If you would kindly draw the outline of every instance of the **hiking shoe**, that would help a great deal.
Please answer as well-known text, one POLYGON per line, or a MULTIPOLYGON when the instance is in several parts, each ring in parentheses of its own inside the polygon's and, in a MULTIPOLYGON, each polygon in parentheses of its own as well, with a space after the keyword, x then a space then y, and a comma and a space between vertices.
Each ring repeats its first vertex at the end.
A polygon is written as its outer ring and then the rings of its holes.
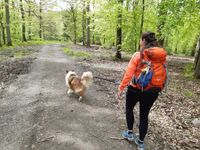
POLYGON ((138 150, 145 150, 145 145, 143 141, 141 141, 137 138, 136 140, 135 138, 135 142, 138 147, 138 150))
POLYGON ((134 133, 127 130, 126 130, 122 132, 122 137, 130 141, 134 141, 135 139, 135 135, 133 134, 134 133))

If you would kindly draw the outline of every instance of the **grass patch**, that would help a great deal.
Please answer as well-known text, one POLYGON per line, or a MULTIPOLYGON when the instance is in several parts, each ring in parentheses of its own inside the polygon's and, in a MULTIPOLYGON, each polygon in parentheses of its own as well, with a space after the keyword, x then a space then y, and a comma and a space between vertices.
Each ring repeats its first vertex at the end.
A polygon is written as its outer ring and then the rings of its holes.
POLYGON ((5 57, 1 56, 0 57, 0 61, 2 61, 6 59, 5 57))
POLYGON ((13 42, 13 46, 9 46, 3 45, 3 47, 0 47, 0 51, 2 49, 12 48, 25 46, 38 45, 53 44, 66 44, 69 42, 63 41, 53 41, 39 40, 33 40, 31 41, 24 42, 20 41, 15 41, 13 42))
POLYGON ((184 95, 185 96, 190 98, 194 96, 194 93, 191 91, 188 90, 183 93, 184 95))
POLYGON ((189 63, 186 65, 185 66, 183 70, 183 73, 182 73, 184 77, 188 77, 194 79, 194 64, 193 63, 189 63))
POLYGON ((68 48, 64 48, 64 53, 69 56, 83 58, 90 58, 91 56, 92 55, 88 52, 75 50, 72 50, 68 48))
POLYGON ((35 40, 31 41, 24 42, 18 41, 14 43, 14 47, 17 46, 25 46, 38 45, 53 44, 67 44, 63 41, 52 41, 38 40, 33 41, 35 40))
POLYGON ((9 46, 9 47, 5 45, 2 46, 4 47, 0 47, 0 61, 1 61, 11 58, 15 58, 20 59, 25 57, 37 51, 32 48, 29 47, 36 45, 54 44, 67 44, 67 42, 61 41, 53 41, 37 40, 33 40, 31 41, 24 42, 18 41, 13 41, 13 46, 9 46))
POLYGON ((20 48, 13 48, 9 47, 11 48, 6 48, 0 49, 0 61, 1 61, 11 58, 15 58, 20 59, 30 55, 34 53, 35 52, 37 51, 35 50, 27 47, 27 48, 18 47, 20 48))
POLYGON ((33 51, 25 50, 18 50, 20 51, 16 51, 14 54, 14 57, 19 59, 22 58, 23 58, 33 53, 31 52, 33 51))

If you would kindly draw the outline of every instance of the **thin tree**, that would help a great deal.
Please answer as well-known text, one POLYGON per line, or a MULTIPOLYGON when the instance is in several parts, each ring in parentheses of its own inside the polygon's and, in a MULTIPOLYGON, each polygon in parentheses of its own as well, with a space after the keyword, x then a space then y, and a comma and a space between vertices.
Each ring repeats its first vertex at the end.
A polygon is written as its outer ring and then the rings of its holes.
POLYGON ((165 17, 167 13, 167 10, 165 9, 166 5, 166 1, 168 0, 161 0, 158 6, 158 23, 157 27, 158 37, 158 41, 161 46, 163 46, 165 41, 165 39, 162 33, 162 28, 164 27, 165 23, 165 17))
POLYGON ((132 5, 133 17, 134 23, 133 21, 133 25, 132 29, 133 27, 134 37, 134 51, 137 51, 138 45, 138 39, 136 38, 137 36, 136 32, 137 34, 137 27, 136 29, 137 24, 136 19, 136 14, 135 10, 136 12, 135 8, 138 6, 139 0, 134 0, 136 1, 132 1, 132 5))
MULTIPOLYGON (((2 47, 2 36, 1 31, 2 29, 0 25, 0 47, 2 47)), ((1 23, 3 18, 2 17, 1 12, 0 13, 0 23, 1 23)), ((0 10, 1 11, 1 7, 0 10)))
POLYGON ((115 56, 117 59, 121 59, 122 58, 121 54, 120 50, 121 52, 122 37, 122 7, 121 7, 123 4, 123 0, 118 0, 118 5, 119 3, 118 9, 117 24, 117 28, 116 35, 117 33, 116 38, 116 48, 117 50, 115 56))
POLYGON ((91 1, 87 0, 87 4, 86 9, 87 13, 86 18, 86 30, 87 28, 86 32, 87 30, 86 43, 87 47, 90 47, 91 42, 90 41, 90 18, 89 14, 90 10, 90 2, 91 1))
POLYGON ((77 11, 74 5, 76 4, 73 4, 75 3, 71 4, 71 8, 69 9, 71 9, 73 24, 74 34, 74 38, 73 41, 75 45, 77 41, 77 11))
POLYGON ((29 0, 28 3, 28 19, 29 17, 28 26, 28 39, 31 40, 32 39, 31 34, 31 19, 30 21, 31 17, 31 1, 29 0))
POLYGON ((196 51, 196 53, 194 65, 195 65, 195 70, 194 74, 197 79, 200 79, 200 35, 197 42, 196 51))
POLYGON ((22 41, 25 42, 27 41, 26 36, 26 32, 25 19, 25 12, 23 6, 23 2, 24 1, 20 0, 20 6, 22 21, 22 41))
MULTIPOLYGON (((12 16, 11 20, 15 21, 18 20, 19 20, 19 14, 15 12, 19 11, 18 10, 18 7, 16 5, 16 1, 11 0, 10 3, 10 10, 11 10, 10 14, 12 14, 12 16), (13 14, 11 13, 14 12, 13 14)), ((19 37, 19 33, 20 33, 18 29, 18 24, 17 22, 13 28, 12 26, 12 38, 15 39, 19 37)))
POLYGON ((3 2, 2 0, 1 5, 0 12, 1 10, 0 15, 0 27, 1 29, 0 34, 2 38, 3 42, 2 40, 2 44, 4 44, 5 46, 6 42, 5 29, 3 21, 4 17, 3 19, 4 15, 3 11, 4 7, 3 2))
POLYGON ((0 23, 1 29, 1 33, 0 33, 2 36, 2 40, 4 41, 2 41, 4 45, 6 44, 6 40, 5 29, 2 19, 0 23))
MULTIPOLYGON (((92 18, 93 27, 92 25, 92 44, 95 44, 95 32, 94 34, 95 28, 94 24, 95 18, 95 16, 94 12, 93 13, 92 18)), ((96 9, 95 8, 95 0, 93 0, 93 11, 96 9)))
POLYGON ((42 0, 40 0, 39 5, 39 37, 41 41, 42 38, 42 0))
POLYGON ((1 23, 2 29, 2 36, 4 46, 6 43, 6 39, 5 26, 4 27, 3 23, 1 23))
POLYGON ((85 38, 86 24, 86 13, 85 4, 85 0, 83 0, 82 5, 83 3, 83 8, 82 21, 82 40, 84 47, 85 45, 85 38))
MULTIPOLYGON (((141 20, 140 33, 140 37, 141 37, 143 30, 144 23, 144 19, 145 5, 145 0, 142 0, 142 13, 141 20)), ((139 43, 139 48, 137 49, 140 49, 140 45, 139 43)))
POLYGON ((6 26, 7 40, 7 44, 8 46, 12 46, 12 43, 10 31, 10 17, 9 4, 9 0, 5 0, 5 7, 6 21, 6 26))
MULTIPOLYGON (((1 37, 2 35, 0 34, 0 47, 2 47, 2 37, 1 37)), ((1 29, 0 30, 1 31, 1 29)), ((1 33, 1 32, 0 32, 1 33)))

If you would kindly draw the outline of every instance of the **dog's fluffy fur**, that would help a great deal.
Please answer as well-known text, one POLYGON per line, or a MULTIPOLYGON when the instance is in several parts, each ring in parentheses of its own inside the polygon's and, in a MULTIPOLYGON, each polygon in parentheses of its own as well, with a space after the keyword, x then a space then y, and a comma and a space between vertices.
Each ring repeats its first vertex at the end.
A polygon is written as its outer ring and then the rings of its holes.
POLYGON ((80 78, 74 71, 66 71, 66 77, 65 75, 66 84, 68 88, 68 92, 67 92, 70 97, 72 93, 78 94, 77 95, 79 96, 79 100, 80 102, 83 98, 83 95, 84 97, 86 91, 92 83, 93 79, 93 77, 92 73, 88 71, 89 72, 84 72, 80 78))

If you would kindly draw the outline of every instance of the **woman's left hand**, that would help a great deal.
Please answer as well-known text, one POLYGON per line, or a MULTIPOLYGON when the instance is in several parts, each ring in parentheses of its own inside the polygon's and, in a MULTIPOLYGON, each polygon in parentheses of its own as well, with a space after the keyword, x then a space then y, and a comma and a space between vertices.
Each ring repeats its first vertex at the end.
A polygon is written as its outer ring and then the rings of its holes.
POLYGON ((119 102, 120 101, 122 100, 122 91, 118 90, 117 97, 119 102))

